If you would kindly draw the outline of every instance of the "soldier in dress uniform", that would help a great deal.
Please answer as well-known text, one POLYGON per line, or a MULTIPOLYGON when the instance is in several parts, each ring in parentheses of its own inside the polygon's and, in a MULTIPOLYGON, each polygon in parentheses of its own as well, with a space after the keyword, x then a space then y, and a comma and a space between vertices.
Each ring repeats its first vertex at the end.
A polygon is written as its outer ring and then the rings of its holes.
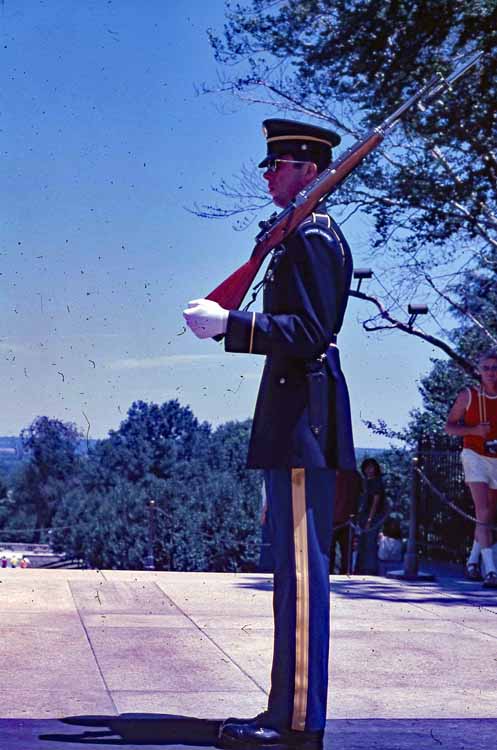
MULTIPOLYGON (((221 747, 319 750, 322 746, 326 715, 329 642, 329 554, 332 531, 336 469, 355 469, 348 391, 340 366, 337 336, 343 321, 352 274, 352 257, 347 243, 338 226, 321 206, 274 250, 264 280, 263 312, 224 310, 215 302, 203 299, 193 300, 184 314, 187 324, 200 339, 225 334, 225 351, 266 355, 266 360, 257 400, 248 455, 248 466, 264 470, 274 564, 274 647, 268 710, 253 719, 226 719, 221 726, 219 741, 221 747)), ((268 152, 260 164, 274 203, 283 208, 330 163, 332 148, 340 142, 338 134, 323 128, 284 119, 270 119, 263 122, 268 152)))

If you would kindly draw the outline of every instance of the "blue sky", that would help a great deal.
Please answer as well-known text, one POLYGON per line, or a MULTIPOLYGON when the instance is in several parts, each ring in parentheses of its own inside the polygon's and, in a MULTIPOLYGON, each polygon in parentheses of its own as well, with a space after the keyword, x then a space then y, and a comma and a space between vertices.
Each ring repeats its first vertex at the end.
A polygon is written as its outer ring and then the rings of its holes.
MULTIPOLYGON (((214 341, 200 342, 183 329, 181 311, 189 300, 206 294, 250 256, 254 231, 234 232, 230 221, 205 220, 188 213, 187 206, 212 199, 212 186, 237 173, 242 163, 265 152, 260 122, 275 111, 197 95, 195 86, 216 80, 217 72, 205 30, 222 27, 224 10, 222 1, 177 3, 160 0, 89 0, 5 0, 1 7, 1 182, 2 228, 0 234, 0 322, 1 434, 16 434, 40 414, 74 422, 95 439, 118 427, 133 399, 161 402, 173 397, 191 406, 197 417, 215 423, 251 416, 263 361, 260 356, 228 355, 214 341)), ((386 419, 395 429, 404 426, 410 409, 419 404, 417 379, 429 370, 429 358, 437 353, 426 344, 398 333, 366 335, 359 322, 372 312, 353 299, 339 343, 351 394, 357 445, 379 448, 387 443, 368 432, 361 419, 386 419)), ((367 222, 355 218, 344 227, 354 253, 356 266, 370 265, 367 222)))

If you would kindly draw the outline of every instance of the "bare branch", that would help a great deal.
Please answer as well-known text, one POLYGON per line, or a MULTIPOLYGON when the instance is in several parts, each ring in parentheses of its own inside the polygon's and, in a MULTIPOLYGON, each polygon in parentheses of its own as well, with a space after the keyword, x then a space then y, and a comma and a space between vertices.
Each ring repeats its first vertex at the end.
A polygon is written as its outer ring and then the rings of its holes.
POLYGON ((468 221, 478 234, 490 244, 494 250, 497 250, 497 241, 490 237, 487 231, 483 229, 481 224, 475 216, 463 205, 456 201, 451 201, 451 205, 455 206, 463 216, 465 216, 468 221))
POLYGON ((469 311, 467 307, 458 303, 445 292, 442 292, 435 284, 430 276, 426 273, 423 274, 427 282, 439 296, 449 303, 455 309, 470 320, 495 344, 497 344, 497 338, 491 333, 489 329, 482 324, 480 320, 469 311))
POLYGON ((299 100, 289 94, 273 84, 263 80, 253 82, 263 87, 290 103, 295 110, 329 122, 342 131, 354 136, 357 137, 357 133, 352 130, 334 115, 329 114, 323 114, 322 110, 318 110, 305 105, 299 100))
POLYGON ((349 295, 372 303, 378 308, 380 317, 388 322, 391 325, 372 326, 368 326, 369 321, 364 321, 363 326, 367 332, 388 329, 397 329, 406 333, 420 338, 445 352, 456 364, 473 377, 476 378, 478 374, 478 370, 474 364, 460 355, 444 341, 422 331, 418 328, 403 322, 393 317, 390 313, 377 298, 360 291, 350 290, 349 295))
MULTIPOLYGON (((445 155, 441 151, 437 146, 430 149, 430 153, 435 159, 441 163, 445 170, 452 178, 455 183, 459 185, 462 185, 462 180, 457 174, 445 155)), ((488 205, 488 204, 479 199, 478 204, 484 212, 489 218, 491 224, 497 226, 497 218, 488 205)), ((476 199, 475 193, 472 193, 472 197, 476 199)))

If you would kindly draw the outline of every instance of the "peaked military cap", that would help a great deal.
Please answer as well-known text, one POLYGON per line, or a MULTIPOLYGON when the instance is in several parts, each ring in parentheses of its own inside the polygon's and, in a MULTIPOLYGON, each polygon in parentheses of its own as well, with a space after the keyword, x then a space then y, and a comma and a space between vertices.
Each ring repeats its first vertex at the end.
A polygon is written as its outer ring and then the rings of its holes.
POLYGON ((339 135, 333 131, 310 124, 284 119, 265 119, 263 123, 263 130, 267 143, 267 156, 258 164, 261 168, 267 166, 270 161, 285 154, 291 154, 296 160, 313 161, 317 163, 319 168, 324 169, 331 160, 331 149, 340 143, 341 139, 339 135))

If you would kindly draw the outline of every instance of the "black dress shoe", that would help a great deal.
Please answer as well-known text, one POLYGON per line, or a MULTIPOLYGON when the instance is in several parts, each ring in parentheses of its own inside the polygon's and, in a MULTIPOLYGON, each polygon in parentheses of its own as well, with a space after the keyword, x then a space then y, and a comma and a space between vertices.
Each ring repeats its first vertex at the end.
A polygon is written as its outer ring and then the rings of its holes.
POLYGON ((476 563, 467 563, 465 571, 465 575, 466 579, 474 581, 481 581, 483 577, 481 576, 480 566, 476 563))
POLYGON ((494 571, 490 571, 485 577, 483 581, 483 588, 496 589, 497 589, 497 575, 494 571))
POLYGON ((220 731, 219 735, 227 724, 234 724, 238 725, 247 724, 253 724, 255 723, 264 724, 267 717, 267 711, 265 711, 253 717, 249 718, 245 718, 229 717, 221 722, 220 731))
POLYGON ((322 730, 313 732, 305 731, 283 730, 267 727, 255 722, 243 724, 224 723, 221 728, 218 741, 218 747, 234 750, 287 750, 322 750, 324 731, 322 730))

